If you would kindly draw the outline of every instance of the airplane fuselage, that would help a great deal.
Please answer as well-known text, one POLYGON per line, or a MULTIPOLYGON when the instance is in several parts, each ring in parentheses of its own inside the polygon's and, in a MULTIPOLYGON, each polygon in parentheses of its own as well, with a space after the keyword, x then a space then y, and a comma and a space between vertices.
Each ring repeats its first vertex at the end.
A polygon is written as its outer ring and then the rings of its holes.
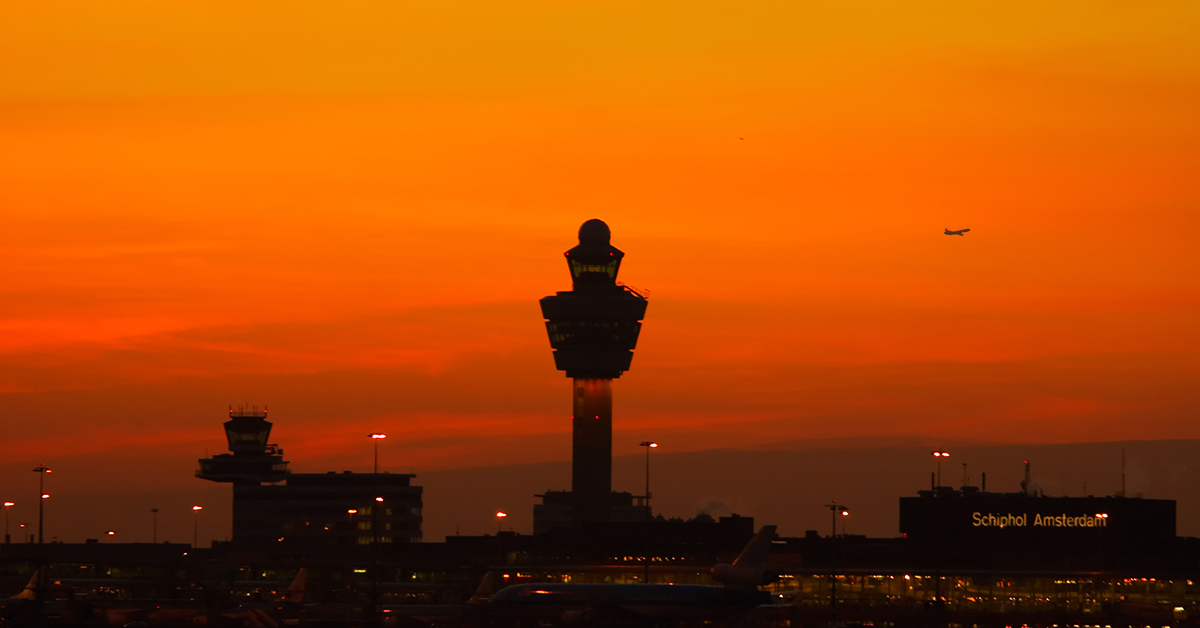
POLYGON ((489 610, 500 616, 530 619, 559 620, 576 613, 610 612, 650 619, 703 619, 726 613, 739 612, 771 601, 769 594, 759 591, 700 585, 630 584, 521 584, 507 587, 497 592, 488 602, 489 610))

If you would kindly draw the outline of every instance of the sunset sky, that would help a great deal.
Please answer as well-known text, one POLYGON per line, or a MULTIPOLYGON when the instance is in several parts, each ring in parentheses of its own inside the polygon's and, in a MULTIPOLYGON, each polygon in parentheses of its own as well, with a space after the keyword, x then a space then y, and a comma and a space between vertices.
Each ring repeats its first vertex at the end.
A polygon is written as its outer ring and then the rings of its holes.
POLYGON ((269 405, 278 441, 297 472, 371 468, 369 432, 384 431, 383 466, 405 472, 568 459, 570 384, 554 366, 536 300, 571 286, 563 256, 584 219, 603 218, 626 256, 620 279, 649 293, 650 304, 632 370, 614 384, 614 451, 629 455, 648 437, 674 452, 859 437, 1025 443, 1200 438, 1200 246, 1200 5, 1193 2, 913 3, 642 1, 575 2, 18 0, 0 5, 0 416, 4 441, 0 491, 32 499, 31 465, 50 463, 63 492, 121 490, 124 495, 172 494, 185 503, 229 490, 192 478, 196 458, 225 449, 220 424, 230 404, 269 405), (963 238, 942 236, 946 227, 972 229, 963 238))

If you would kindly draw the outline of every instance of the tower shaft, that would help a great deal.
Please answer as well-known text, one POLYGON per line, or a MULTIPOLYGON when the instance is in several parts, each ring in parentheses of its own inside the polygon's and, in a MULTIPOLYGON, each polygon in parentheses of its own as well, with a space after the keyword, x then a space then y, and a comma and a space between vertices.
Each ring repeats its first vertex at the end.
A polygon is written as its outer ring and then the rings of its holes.
POLYGON ((611 378, 574 378, 573 383, 573 419, 572 486, 574 517, 579 522, 607 521, 609 517, 612 483, 612 407, 611 378))

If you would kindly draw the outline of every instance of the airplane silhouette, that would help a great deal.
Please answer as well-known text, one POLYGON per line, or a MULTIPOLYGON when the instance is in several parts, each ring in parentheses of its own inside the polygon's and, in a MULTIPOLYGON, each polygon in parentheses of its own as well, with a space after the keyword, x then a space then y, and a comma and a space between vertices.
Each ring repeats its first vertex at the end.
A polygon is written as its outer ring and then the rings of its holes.
POLYGON ((950 230, 946 227, 944 230, 944 235, 947 235, 954 236, 952 235, 963 236, 965 233, 970 231, 970 229, 950 230))

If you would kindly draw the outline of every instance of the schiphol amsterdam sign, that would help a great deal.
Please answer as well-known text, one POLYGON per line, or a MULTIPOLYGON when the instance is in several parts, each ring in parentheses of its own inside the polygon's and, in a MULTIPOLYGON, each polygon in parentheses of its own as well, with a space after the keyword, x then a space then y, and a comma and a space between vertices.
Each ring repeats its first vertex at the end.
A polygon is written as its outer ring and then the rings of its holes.
POLYGON ((1054 515, 1046 515, 1035 513, 1031 521, 1028 513, 1015 514, 1009 513, 1003 514, 972 512, 972 527, 992 527, 1003 528, 1012 527, 1089 528, 1106 527, 1108 515, 1104 513, 1093 515, 1069 515, 1065 513, 1054 515))

